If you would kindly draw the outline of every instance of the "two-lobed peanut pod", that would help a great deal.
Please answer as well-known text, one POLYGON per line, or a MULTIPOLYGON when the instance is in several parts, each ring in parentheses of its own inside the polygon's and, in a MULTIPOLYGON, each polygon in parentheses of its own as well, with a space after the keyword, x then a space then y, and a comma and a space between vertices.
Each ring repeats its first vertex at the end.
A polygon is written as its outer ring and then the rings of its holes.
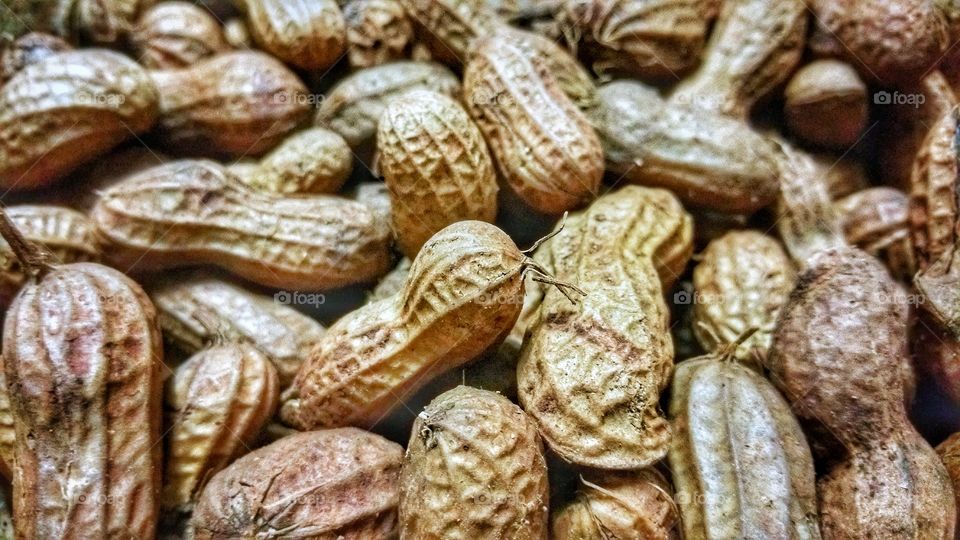
POLYGON ((151 69, 173 69, 186 68, 203 59, 228 49, 220 24, 212 14, 202 8, 191 3, 179 1, 161 2, 147 10, 137 24, 130 36, 130 41, 140 63, 151 69))
POLYGON ((305 70, 319 70, 331 66, 343 55, 346 42, 344 19, 336 0, 236 0, 235 4, 244 12, 250 34, 259 47, 284 62, 305 70))
POLYGON ((252 190, 215 162, 185 159, 149 169, 127 179, 104 192, 92 212, 99 236, 108 247, 110 259, 123 267, 154 270, 191 264, 208 263, 224 268, 244 278, 264 285, 303 291, 329 289, 372 280, 386 272, 389 264, 389 228, 367 205, 332 196, 289 197, 252 190))

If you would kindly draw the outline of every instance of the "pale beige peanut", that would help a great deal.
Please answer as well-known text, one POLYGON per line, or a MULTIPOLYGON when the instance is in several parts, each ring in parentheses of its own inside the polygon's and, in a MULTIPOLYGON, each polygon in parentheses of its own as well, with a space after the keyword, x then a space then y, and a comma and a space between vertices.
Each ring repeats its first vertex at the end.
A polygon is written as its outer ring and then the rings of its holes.
POLYGON ((390 102, 380 119, 377 136, 378 167, 390 191, 393 230, 402 251, 412 259, 428 239, 449 224, 465 220, 493 221, 497 213, 497 182, 492 161, 481 133, 461 105, 445 95, 425 90, 416 90, 403 95, 390 102))
POLYGON ((161 499, 162 507, 169 510, 189 511, 202 492, 208 480, 239 456, 247 452, 277 407, 279 389, 276 370, 266 356, 250 343, 223 343, 199 352, 177 368, 167 388, 166 404, 170 411, 170 431, 166 434, 168 451, 164 470, 165 480, 161 499))
POLYGON ((549 496, 546 461, 536 425, 520 408, 499 394, 465 386, 460 386, 437 397, 419 414, 412 430, 400 477, 400 538, 431 540, 454 538, 493 538, 521 540, 546 539, 548 534, 548 518, 549 496))
POLYGON ((220 23, 207 11, 191 3, 178 1, 161 2, 145 12, 133 30, 130 39, 139 62, 151 69, 175 69, 188 67, 200 60, 228 49, 220 23))
POLYGON ((85 49, 54 54, 21 69, 0 90, 0 185, 9 190, 36 189, 60 179, 81 164, 105 153, 119 143, 150 128, 157 116, 158 92, 147 73, 130 59, 115 52, 98 49, 85 49))
POLYGON ((345 140, 335 132, 321 128, 310 128, 295 133, 284 139, 282 143, 262 158, 255 167, 238 176, 253 188, 270 192, 286 194, 303 193, 336 193, 351 174, 353 163, 353 155, 345 140))
POLYGON ((207 263, 222 267, 244 278, 264 285, 299 291, 329 289, 373 280, 388 271, 389 228, 365 205, 333 196, 291 197, 252 190, 218 164, 200 159, 173 162, 141 172, 104 192, 92 213, 99 237, 108 248, 111 260, 127 268, 156 270, 191 264, 207 263))
POLYGON ((331 66, 343 55, 346 42, 344 17, 335 0, 236 0, 235 4, 244 12, 250 35, 259 47, 284 62, 305 70, 319 70, 331 66))
POLYGON ((413 28, 399 0, 350 0, 343 8, 346 27, 347 52, 350 65, 355 68, 365 68, 404 58, 410 45, 414 38, 413 28))

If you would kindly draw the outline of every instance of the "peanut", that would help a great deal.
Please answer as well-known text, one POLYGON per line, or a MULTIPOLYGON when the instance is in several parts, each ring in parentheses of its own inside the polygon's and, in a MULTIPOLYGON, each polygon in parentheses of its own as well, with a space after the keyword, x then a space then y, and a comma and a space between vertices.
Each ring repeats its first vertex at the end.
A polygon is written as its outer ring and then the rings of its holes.
POLYGON ((512 42, 524 49, 525 53, 543 64, 548 72, 554 77, 561 90, 570 98, 577 107, 584 111, 588 111, 597 105, 596 86, 590 75, 577 60, 565 49, 561 47, 553 40, 538 34, 504 26, 498 28, 498 32, 509 35, 512 42))
POLYGON ((780 317, 768 363, 772 380, 787 398, 799 420, 808 423, 815 447, 831 451, 825 474, 819 480, 821 527, 825 538, 902 537, 948 538, 953 535, 956 513, 949 479, 937 456, 909 422, 904 404, 904 388, 900 363, 907 353, 907 307, 899 288, 879 262, 857 249, 841 247, 820 251, 809 262, 780 317))
POLYGON ((199 62, 186 69, 151 72, 160 94, 160 116, 156 130, 160 140, 174 151, 196 154, 227 155, 258 155, 274 147, 309 114, 310 104, 304 98, 307 90, 297 76, 274 58, 258 52, 236 51, 217 55, 199 62))
POLYGON ((103 154, 111 148, 131 136, 148 130, 156 119, 158 94, 147 73, 131 60, 117 53, 98 49, 88 49, 54 54, 21 69, 0 90, 0 186, 7 190, 35 189, 59 179, 81 164, 103 154))
POLYGON ((680 508, 685 538, 821 538, 816 517, 816 495, 813 459, 802 430, 786 401, 769 382, 757 373, 733 360, 729 347, 714 354, 679 363, 673 379, 669 413, 675 427, 675 438, 669 454, 669 462, 680 508))
POLYGON ((377 134, 378 166, 390 192, 393 229, 400 247, 412 259, 431 236, 451 223, 466 220, 494 221, 497 211, 497 183, 493 165, 482 135, 463 108, 451 98, 437 92, 416 90, 392 100, 381 117, 377 134))
POLYGON ((225 22, 223 26, 224 39, 229 45, 235 49, 250 49, 254 47, 246 24, 242 18, 234 17, 225 22))
MULTIPOLYGON (((15 421, 11 407, 10 398, 7 388, 5 370, 2 357, 0 355, 0 476, 8 480, 12 480, 12 475, 15 459, 15 454, 16 440, 14 423, 15 421)), ((5 537, 11 539, 13 535, 5 537)))
POLYGON ((222 30, 216 19, 207 11, 193 4, 180 1, 170 1, 161 3, 147 10, 134 29, 130 38, 133 47, 141 63, 151 69, 175 69, 189 67, 200 60, 214 55, 227 49, 222 30))
POLYGON ((904 193, 894 188, 884 187, 873 187, 854 193, 835 202, 844 234, 848 242, 877 257, 886 264, 888 269, 894 277, 905 280, 912 278, 916 270, 908 213, 909 199, 904 193))
POLYGON ((859 141, 869 118, 866 86, 853 67, 846 63, 834 60, 818 60, 806 65, 795 73, 784 90, 785 99, 784 116, 791 133, 806 143, 822 147, 845 150, 859 141))
POLYGON ((159 321, 165 338, 182 351, 193 354, 220 338, 250 343, 269 358, 276 368, 281 386, 289 385, 308 352, 323 334, 324 328, 311 318, 273 298, 259 295, 224 281, 201 274, 184 276, 178 274, 159 282, 148 290, 159 314, 159 321))
POLYGON ((142 146, 131 146, 116 150, 85 167, 75 175, 72 181, 66 184, 59 192, 63 195, 54 197, 58 204, 66 205, 86 214, 93 208, 101 193, 127 177, 154 166, 170 161, 169 156, 142 146))
POLYGON ((689 205, 729 213, 750 213, 771 203, 776 197, 781 152, 776 144, 753 131, 742 122, 675 104, 666 104, 654 90, 636 82, 620 81, 604 85, 598 93, 601 104, 591 116, 603 144, 608 169, 633 183, 671 189, 689 205))
POLYGON ((368 182, 359 184, 354 193, 355 200, 365 205, 384 223, 390 223, 392 219, 392 208, 388 189, 383 182, 368 182))
POLYGON ((674 531, 678 524, 677 508, 670 496, 670 486, 661 474, 652 469, 645 469, 634 472, 595 472, 582 476, 575 499, 554 512, 551 518, 551 531, 553 540, 601 540, 607 538, 641 538, 653 540, 670 540, 676 537, 674 531))
POLYGON ((280 288, 307 290, 324 290, 372 280, 386 272, 389 261, 387 228, 366 205, 331 196, 293 198, 253 191, 215 162, 183 160, 149 169, 126 180, 103 193, 92 214, 99 236, 108 247, 111 260, 125 268, 158 269, 201 263, 217 265, 251 281, 280 288))
POLYGON ((320 70, 330 67, 343 55, 346 42, 344 17, 335 0, 237 0, 236 4, 246 15, 247 27, 254 41, 264 50, 284 62, 305 70, 320 70))
POLYGON ((0 83, 4 83, 25 67, 39 62, 52 55, 72 49, 70 45, 60 38, 52 35, 39 32, 31 32, 19 37, 0 52, 0 83))
POLYGON ((398 480, 403 452, 400 446, 376 435, 352 427, 294 434, 247 454, 213 477, 204 490, 194 510, 191 525, 196 540, 264 537, 388 539, 395 537, 398 496, 398 480))
POLYGON ((201 351, 177 368, 167 390, 166 403, 170 410, 170 429, 167 435, 168 447, 165 469, 165 480, 161 501, 163 508, 173 510, 187 510, 201 493, 207 480, 247 450, 276 409, 278 398, 277 372, 266 356, 249 343, 226 343, 201 351))
POLYGON ((403 288, 408 278, 412 262, 409 258, 404 257, 398 262, 396 266, 379 281, 377 285, 371 292, 370 297, 370 301, 376 301, 391 297, 399 293, 403 288))
POLYGON ((55 33, 71 41, 81 40, 106 45, 121 45, 128 37, 137 20, 153 4, 155 0, 115 0, 108 2, 97 0, 54 0, 46 3, 44 25, 55 33))
POLYGON ((479 40, 493 32, 502 22, 494 11, 481 0, 400 0, 410 20, 418 30, 417 36, 427 47, 433 57, 439 61, 450 64, 466 64, 472 51, 479 40))
POLYGON ((596 134, 586 118, 562 91, 544 63, 525 53, 526 48, 507 32, 500 32, 482 41, 465 69, 464 90, 469 112, 485 136, 502 176, 522 200, 537 211, 548 214, 557 214, 577 206, 596 196, 604 171, 602 150, 596 134))
POLYGON ((419 415, 412 431, 400 475, 400 538, 428 540, 482 538, 546 540, 548 532, 548 498, 547 466, 536 424, 518 407, 497 393, 461 386, 437 397, 419 415))
POLYGON ((446 227, 427 242, 416 257, 402 291, 393 296, 364 306, 341 319, 329 329, 301 368, 293 384, 284 394, 280 415, 284 422, 299 429, 353 425, 368 427, 375 425, 404 399, 438 375, 462 365, 498 344, 510 330, 519 315, 523 292, 522 271, 532 264, 505 233, 485 222, 463 221, 446 227))
POLYGON ((27 282, 7 312, 3 335, 3 358, 16 435, 14 478, 14 516, 17 538, 152 538, 156 524, 160 485, 161 362, 163 349, 153 307, 141 288, 120 272, 94 263, 76 263, 59 266, 47 266, 4 214, 3 236, 35 277, 27 282))
POLYGON ((320 106, 315 119, 316 125, 328 128, 340 134, 353 149, 368 141, 375 135, 378 122, 389 101, 398 95, 414 89, 429 89, 452 96, 458 96, 460 92, 460 82, 454 74, 440 65, 428 62, 400 61, 361 70, 341 80, 326 96, 320 106))
POLYGON ((953 484, 954 492, 958 509, 960 509, 960 434, 955 433, 935 447, 937 452, 944 464, 953 484))
POLYGON ((413 28, 399 0, 352 0, 346 4, 343 12, 346 24, 347 55, 350 65, 355 68, 366 68, 405 58, 408 47, 413 40, 413 28))
POLYGON ((336 133, 322 128, 311 128, 289 135, 280 145, 265 156, 248 174, 238 175, 246 183, 255 189, 282 194, 305 193, 335 193, 339 190, 350 175, 353 165, 353 155, 349 147, 342 137, 336 133))
MULTIPOLYGON (((55 206, 22 205, 8 207, 5 212, 27 239, 45 246, 54 260, 59 263, 94 261, 99 260, 100 254, 96 241, 94 225, 84 214, 65 208, 55 206)), ((28 278, 15 254, 7 243, 0 239, 0 306, 7 307, 28 278)))
POLYGON ((608 469, 635 469, 653 464, 666 454, 671 435, 669 423, 659 414, 659 393, 667 385, 673 362, 673 346, 669 331, 669 313, 663 299, 662 283, 654 259, 664 249, 672 250, 679 237, 686 240, 688 257, 692 247, 690 218, 673 195, 663 190, 630 186, 602 197, 567 222, 565 228, 541 246, 536 258, 559 279, 576 283, 587 293, 576 306, 557 291, 547 291, 523 344, 517 373, 520 403, 537 422, 544 440, 562 459, 578 465, 608 469))
POLYGON ((715 351, 725 344, 732 343, 751 328, 756 330, 733 354, 740 360, 764 360, 769 350, 778 315, 794 287, 796 277, 792 262, 777 241, 757 231, 747 230, 731 232, 709 244, 694 270, 693 281, 696 297, 692 313, 692 329, 699 343, 708 351, 715 351))

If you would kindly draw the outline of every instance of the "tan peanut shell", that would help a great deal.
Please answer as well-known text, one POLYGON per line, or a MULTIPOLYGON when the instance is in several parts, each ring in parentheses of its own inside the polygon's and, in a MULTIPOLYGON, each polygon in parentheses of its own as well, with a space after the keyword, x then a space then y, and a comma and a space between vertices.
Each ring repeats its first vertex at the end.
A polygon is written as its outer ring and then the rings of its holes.
POLYGON ((551 518, 551 537, 555 540, 594 540, 640 538, 654 540, 670 540, 678 538, 679 517, 676 504, 671 497, 672 490, 665 478, 653 468, 626 472, 599 471, 582 474, 576 497, 569 503, 553 511, 551 518))
POLYGON ((670 426, 659 410, 659 395, 668 382, 673 362, 673 344, 669 332, 669 313, 664 301, 662 285, 653 257, 668 242, 675 241, 676 229, 662 226, 676 216, 690 228, 690 219, 674 196, 665 190, 629 186, 604 196, 566 222, 564 229, 538 249, 537 258, 560 280, 577 284, 585 293, 575 305, 557 290, 547 290, 539 309, 539 317, 526 332, 517 372, 520 404, 535 419, 546 442, 563 460, 583 466, 620 470, 641 468, 654 463, 666 455, 671 435, 670 426))
POLYGON ((158 4, 146 11, 133 30, 130 39, 139 62, 151 69, 176 69, 189 67, 200 60, 214 55, 227 49, 222 29, 218 21, 207 11, 191 3, 179 1, 166 1, 158 4))
POLYGON ((848 242, 877 257, 885 263, 888 269, 894 277, 908 281, 917 272, 909 220, 909 200, 906 194, 895 188, 887 187, 872 187, 849 195, 836 201, 838 219, 848 242))
POLYGON ((699 342, 709 353, 736 340, 751 328, 757 330, 732 353, 740 360, 763 360, 768 353, 779 313, 794 288, 796 274, 792 262, 780 244, 774 239, 756 230, 732 231, 711 242, 701 256, 693 274, 694 300, 692 315, 692 329, 699 342))
POLYGON ((201 160, 182 160, 152 168, 127 179, 104 192, 92 213, 98 232, 112 260, 123 267, 155 270, 177 266, 205 263, 219 266, 253 282, 289 290, 323 290, 372 280, 388 271, 388 227, 365 205, 334 196, 288 197, 251 190, 217 163, 201 160))
POLYGON ((318 110, 315 121, 316 125, 328 128, 342 135, 351 147, 355 148, 368 141, 375 135, 379 119, 391 99, 412 89, 430 89, 452 96, 460 96, 460 83, 456 76, 445 67, 431 62, 399 61, 361 70, 343 79, 327 93, 318 110))
POLYGON ((498 186, 493 164, 482 134, 459 103, 442 94, 425 90, 416 90, 392 100, 381 117, 377 134, 378 167, 390 191, 393 230, 402 251, 412 259, 430 237, 451 223, 466 220, 492 221, 496 218, 498 186))
POLYGON ((174 151, 193 154, 237 156, 258 155, 275 146, 309 114, 311 107, 306 97, 307 89, 295 74, 273 57, 255 51, 234 51, 217 55, 199 62, 186 69, 151 72, 160 94, 160 116, 157 127, 157 133, 161 141, 174 151))
POLYGON ((332 0, 236 0, 236 4, 245 13, 247 27, 255 43, 262 49, 282 61, 304 70, 321 70, 332 65, 343 55, 346 42, 346 30, 343 15, 336 1, 332 0))
POLYGON ((5 369, 2 364, 3 360, 0 355, 0 475, 8 481, 12 479, 12 473, 14 466, 16 441, 13 412, 11 407, 10 398, 6 383, 6 378, 5 369))
POLYGON ((213 477, 205 489, 193 512, 191 528, 197 540, 275 537, 330 539, 387 540, 395 537, 398 496, 398 481, 403 451, 400 446, 381 437, 355 428, 343 428, 294 434, 247 454, 213 477))
POLYGON ((282 302, 287 297, 280 294, 270 297, 252 292, 214 277, 174 274, 168 279, 155 284, 148 291, 158 311, 160 324, 165 338, 182 351, 193 354, 219 339, 236 340, 250 343, 267 356, 276 368, 282 386, 289 385, 307 354, 323 334, 324 329, 318 322, 282 302))
POLYGON ((745 120, 756 102, 765 97, 790 75, 803 53, 808 15, 805 3, 801 0, 785 0, 770 2, 763 0, 724 2, 707 44, 702 63, 691 76, 683 80, 671 94, 670 101, 706 110, 721 112, 745 120))
POLYGON ((504 179, 523 201, 537 211, 548 214, 558 214, 580 205, 596 196, 604 170, 602 149, 596 134, 587 119, 564 93, 543 62, 526 54, 526 47, 504 31, 482 41, 466 67, 464 77, 464 97, 469 112, 483 133, 504 179))
POLYGON ((665 103, 654 90, 636 82, 618 81, 603 86, 599 91, 600 105, 590 116, 603 144, 608 170, 633 183, 670 189, 686 203, 698 207, 729 213, 750 213, 773 202, 777 193, 778 164, 781 154, 776 144, 752 130, 742 122, 679 105, 665 103))
POLYGON ((502 26, 496 31, 509 36, 510 40, 525 51, 531 58, 536 58, 556 80, 560 88, 575 105, 582 110, 586 111, 597 105, 596 86, 591 76, 577 59, 566 49, 553 40, 540 34, 511 27, 502 26))
POLYGON ((685 0, 661 3, 652 3, 641 0, 563 0, 561 11, 562 20, 579 40, 578 48, 589 60, 594 71, 602 75, 625 73, 647 80, 674 80, 697 64, 705 42, 710 19, 707 15, 707 0, 685 0))
POLYGON ((208 480, 237 457, 247 452, 277 407, 279 390, 276 370, 266 356, 250 343, 224 343, 201 351, 177 368, 167 387, 166 398, 170 427, 166 435, 167 445, 164 485, 161 500, 164 509, 188 510, 199 496, 208 480))
POLYGON ((154 308, 140 287, 120 272, 95 263, 76 263, 52 268, 36 281, 29 281, 8 310, 4 323, 3 356, 16 433, 16 465, 14 469, 14 510, 17 538, 153 538, 159 504, 162 345, 154 308))
POLYGON ((21 36, 9 44, 0 51, 0 83, 4 83, 25 67, 39 62, 52 55, 72 49, 70 45, 62 39, 56 36, 40 32, 31 32, 21 36))
POLYGON ((60 204, 67 205, 87 215, 94 206, 101 193, 130 176, 151 167, 157 166, 170 161, 169 157, 159 151, 136 145, 116 150, 97 160, 74 175, 70 181, 57 190, 60 195, 54 198, 60 204))
POLYGON ((960 124, 958 109, 953 108, 941 117, 931 126, 916 156, 912 170, 909 215, 913 243, 919 268, 922 272, 941 259, 953 253, 958 237, 956 227, 960 217, 955 190, 960 169, 956 161, 958 153, 956 137, 960 124))
POLYGON ((481 0, 399 0, 417 30, 416 35, 427 47, 432 56, 439 61, 450 64, 466 64, 479 39, 489 35, 502 23, 496 13, 481 0))
POLYGON ((796 288, 781 314, 768 363, 772 380, 788 400, 798 418, 809 425, 815 444, 831 450, 828 470, 818 481, 822 533, 827 538, 903 537, 946 538, 952 537, 957 514, 949 478, 932 448, 919 436, 906 415, 901 361, 907 353, 906 321, 909 307, 900 289, 878 261, 855 248, 833 248, 818 252, 800 277, 796 288))
POLYGON ((115 0, 107 2, 95 0, 55 0, 41 4, 46 17, 42 25, 54 33, 71 41, 81 40, 106 45, 120 45, 126 40, 137 21, 146 10, 154 4, 155 0, 115 0))
POLYGON ((368 304, 349 314, 330 327, 301 368, 293 384, 282 396, 281 418, 287 424, 300 429, 354 425, 370 427, 378 423, 407 396, 440 374, 462 365, 500 343, 518 318, 523 294, 522 270, 530 263, 505 233, 487 222, 461 221, 446 227, 425 244, 414 261, 403 290, 391 297, 368 304))
POLYGON ((953 484, 955 498, 958 508, 960 508, 960 434, 954 433, 935 448, 948 473, 953 484))
MULTIPOLYGON (((99 260, 100 252, 96 238, 94 225, 86 215, 64 207, 35 205, 18 205, 6 208, 6 213, 21 232, 28 240, 45 246, 54 263, 67 263, 99 260)), ((6 307, 27 280, 23 268, 8 244, 0 239, 0 306, 6 307)))
POLYGON ((388 189, 383 182, 365 182, 358 185, 354 193, 354 199, 368 207, 382 222, 387 223, 391 222, 392 218, 392 207, 388 189))
POLYGON ((404 257, 399 261, 395 267, 382 278, 371 292, 369 300, 376 301, 391 297, 398 293, 403 289, 408 277, 412 263, 411 259, 404 257))
POLYGON ((858 142, 866 127, 869 119, 869 106, 867 98, 867 88, 851 64, 831 59, 824 59, 809 63, 795 73, 784 90, 784 116, 790 132, 801 140, 812 145, 844 151, 858 142))
POLYGON ((820 538, 813 459, 802 430, 788 404, 769 381, 756 372, 719 353, 678 363, 673 379, 669 412, 675 431, 675 438, 668 455, 670 468, 682 517, 685 539, 766 538, 820 538))
POLYGON ((399 0, 352 0, 343 7, 346 29, 347 54, 350 65, 355 68, 366 68, 405 58, 409 45, 414 40, 413 28, 399 0))
POLYGON ((430 540, 484 538, 523 540, 547 540, 549 496, 546 461, 536 425, 519 407, 498 394, 465 386, 460 386, 437 397, 418 415, 411 434, 400 477, 400 536, 406 539, 430 540))
POLYGON ((54 54, 17 72, 0 90, 0 185, 6 190, 21 190, 38 188, 60 179, 79 165, 103 154, 119 143, 151 128, 157 115, 158 93, 146 71, 126 57, 114 52, 98 49, 85 49, 54 54))
POLYGON ((263 157, 256 169, 249 171, 250 175, 239 175, 250 187, 270 192, 287 194, 302 193, 337 193, 350 175, 353 165, 353 155, 345 140, 335 132, 321 128, 310 128, 295 133, 286 138, 279 146, 263 157))

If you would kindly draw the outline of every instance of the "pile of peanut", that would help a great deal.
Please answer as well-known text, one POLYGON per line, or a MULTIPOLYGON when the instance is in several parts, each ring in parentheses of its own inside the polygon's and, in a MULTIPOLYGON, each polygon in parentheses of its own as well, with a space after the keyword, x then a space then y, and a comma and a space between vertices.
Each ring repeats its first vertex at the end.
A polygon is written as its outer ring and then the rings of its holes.
POLYGON ((960 2, 945 0, 134 0, 14 0, 0 8, 0 538, 428 540, 953 539, 957 533, 960 473, 960 2))

